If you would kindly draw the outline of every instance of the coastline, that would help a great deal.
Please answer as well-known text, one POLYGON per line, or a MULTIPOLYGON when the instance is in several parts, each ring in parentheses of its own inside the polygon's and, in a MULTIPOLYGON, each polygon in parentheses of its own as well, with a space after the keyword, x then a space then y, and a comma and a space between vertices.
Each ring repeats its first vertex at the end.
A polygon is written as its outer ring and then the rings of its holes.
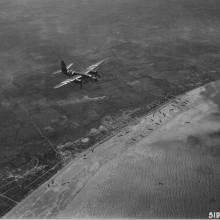
MULTIPOLYGON (((45 215, 39 216, 35 216, 30 215, 24 211, 25 204, 30 204, 28 200, 33 200, 44 193, 50 191, 50 187, 48 190, 48 184, 52 184, 52 191, 54 188, 56 192, 60 190, 62 191, 60 187, 65 180, 62 175, 65 173, 71 172, 75 176, 79 175, 80 177, 80 172, 75 172, 78 170, 82 170, 86 167, 88 172, 86 177, 82 177, 81 182, 75 190, 76 196, 87 183, 92 176, 96 174, 101 167, 125 151, 131 146, 135 143, 139 142, 144 138, 152 133, 152 130, 149 130, 143 135, 142 131, 140 137, 140 129, 144 130, 149 129, 155 130, 162 126, 158 125, 154 125, 148 128, 146 126, 146 122, 155 117, 159 120, 164 119, 161 125, 164 125, 170 117, 174 117, 184 111, 190 108, 196 103, 192 100, 186 104, 184 98, 188 97, 191 91, 186 93, 187 94, 180 95, 155 109, 139 118, 134 119, 126 126, 115 132, 100 142, 96 144, 91 148, 85 151, 63 168, 56 173, 52 178, 44 183, 30 195, 22 201, 4 217, 16 217, 16 210, 24 210, 22 211, 17 211, 21 214, 23 211, 24 215, 20 215, 20 218, 47 217, 49 216, 45 215), (100 158, 95 157, 95 168, 94 165, 94 161, 90 162, 90 164, 84 165, 88 159, 94 155, 96 151, 100 152, 100 158), (123 139, 129 139, 124 146, 119 148, 111 146, 111 142, 115 143, 119 143, 123 141, 123 139), (165 117, 160 114, 160 110, 167 113, 164 113, 168 115, 167 109, 169 112, 169 116, 165 117), (104 158, 102 154, 109 155, 104 158), (176 108, 172 106, 176 104, 176 108), (172 112, 168 110, 172 108, 172 112), (92 170, 89 169, 93 166, 92 170), (110 142, 110 147, 108 146, 110 142)), ((200 87, 195 90, 201 89, 204 87, 200 87)), ((31 209, 31 208, 26 207, 26 210, 31 209)))
MULTIPOLYGON (((80 140, 76 140, 80 142, 74 146, 74 142, 72 142, 73 146, 69 149, 61 149, 60 153, 64 153, 65 154, 60 156, 64 157, 64 161, 59 161, 56 163, 52 163, 52 166, 49 166, 46 170, 39 174, 37 173, 33 175, 31 181, 29 179, 25 179, 22 185, 18 184, 15 181, 7 183, 4 191, 10 200, 12 195, 13 200, 16 194, 15 204, 19 203, 22 201, 34 191, 39 187, 46 182, 75 159, 83 155, 88 151, 98 145, 104 142, 114 136, 118 132, 122 129, 128 126, 138 120, 138 118, 142 117, 149 114, 157 109, 159 109, 163 106, 170 102, 175 96, 172 95, 167 95, 167 96, 159 98, 149 104, 146 104, 136 109, 128 110, 128 113, 125 113, 125 119, 123 111, 121 116, 120 114, 114 119, 113 126, 107 133, 100 137, 96 138, 87 144, 81 147, 80 144, 81 144, 80 140), (69 153, 73 156, 66 158, 65 153, 69 153), (75 147, 77 149, 76 154, 74 149, 75 147), (19 189, 17 194, 16 190, 19 189), (22 195, 18 194, 22 192, 22 195), (13 184, 11 188, 11 183, 13 184), (77 150, 80 149, 80 152, 77 150), (6 192, 10 191, 10 193, 6 192)), ((10 210, 14 207, 13 201, 8 200, 10 203, 6 209, 2 213, 3 217, 10 210)), ((53 158, 53 160, 58 160, 56 159, 53 158)))

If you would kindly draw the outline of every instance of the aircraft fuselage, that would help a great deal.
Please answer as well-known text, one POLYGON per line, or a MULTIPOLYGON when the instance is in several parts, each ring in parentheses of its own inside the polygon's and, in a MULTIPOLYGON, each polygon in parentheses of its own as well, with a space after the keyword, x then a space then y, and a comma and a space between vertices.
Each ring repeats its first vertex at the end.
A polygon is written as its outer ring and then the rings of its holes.
POLYGON ((72 70, 69 70, 64 73, 64 74, 70 77, 77 75, 78 75, 80 74, 72 70))

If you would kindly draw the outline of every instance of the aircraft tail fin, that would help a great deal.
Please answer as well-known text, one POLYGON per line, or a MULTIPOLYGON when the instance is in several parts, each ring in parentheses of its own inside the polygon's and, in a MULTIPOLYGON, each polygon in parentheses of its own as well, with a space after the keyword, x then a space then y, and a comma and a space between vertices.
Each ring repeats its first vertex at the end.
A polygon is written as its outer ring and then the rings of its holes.
POLYGON ((67 67, 64 61, 62 60, 61 59, 60 65, 62 73, 66 74, 67 72, 67 67))
POLYGON ((71 63, 67 65, 66 64, 62 59, 60 62, 60 70, 53 72, 53 74, 64 73, 62 74, 68 75, 68 71, 70 70, 73 65, 73 63, 71 63))

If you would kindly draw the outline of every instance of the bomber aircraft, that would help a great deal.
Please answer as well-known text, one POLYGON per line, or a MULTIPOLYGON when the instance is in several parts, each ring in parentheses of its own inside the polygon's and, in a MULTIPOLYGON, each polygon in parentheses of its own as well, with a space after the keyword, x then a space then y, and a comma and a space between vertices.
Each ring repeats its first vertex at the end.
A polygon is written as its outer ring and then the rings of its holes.
POLYGON ((73 63, 66 65, 64 61, 62 60, 61 59, 60 65, 61 69, 52 73, 55 74, 62 73, 69 77, 69 78, 63 81, 54 87, 55 89, 58 88, 59 88, 70 83, 73 83, 80 84, 80 89, 82 89, 82 86, 83 82, 94 81, 98 81, 98 77, 100 77, 100 76, 97 70, 96 70, 99 65, 105 61, 105 59, 104 59, 90 66, 85 70, 81 72, 77 72, 77 71, 71 69, 71 68, 73 65, 73 63))

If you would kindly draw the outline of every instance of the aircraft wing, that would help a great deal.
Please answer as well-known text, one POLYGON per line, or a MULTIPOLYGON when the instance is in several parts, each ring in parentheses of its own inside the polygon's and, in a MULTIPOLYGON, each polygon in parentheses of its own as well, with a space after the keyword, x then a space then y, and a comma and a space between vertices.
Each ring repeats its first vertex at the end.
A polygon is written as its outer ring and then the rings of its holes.
POLYGON ((67 69, 70 69, 73 65, 73 63, 69 63, 71 64, 67 65, 67 69))
POLYGON ((52 73, 53 74, 57 74, 62 73, 61 70, 59 70, 52 73))
POLYGON ((54 89, 59 88, 70 83, 76 81, 81 79, 79 78, 83 77, 79 75, 77 76, 75 76, 65 80, 60 83, 54 87, 54 89))
POLYGON ((102 60, 90 66, 85 70, 85 74, 87 74, 91 71, 95 70, 99 65, 105 61, 105 59, 102 60))

